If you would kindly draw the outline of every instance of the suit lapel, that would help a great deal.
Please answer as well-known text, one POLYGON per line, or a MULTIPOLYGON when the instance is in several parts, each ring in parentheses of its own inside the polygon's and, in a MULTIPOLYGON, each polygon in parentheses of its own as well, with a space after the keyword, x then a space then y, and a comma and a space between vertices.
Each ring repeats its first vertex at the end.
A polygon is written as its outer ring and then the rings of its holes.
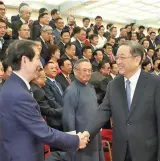
POLYGON ((119 79, 121 80, 117 81, 117 87, 116 87, 119 94, 117 95, 121 97, 120 98, 122 104, 118 105, 121 106, 122 106, 124 110, 126 117, 128 116, 128 107, 126 93, 125 88, 124 77, 122 76, 121 75, 119 79))
POLYGON ((146 80, 147 77, 145 76, 145 72, 142 70, 136 86, 135 91, 133 96, 131 105, 130 112, 128 112, 128 118, 129 118, 138 105, 138 104, 140 100, 143 95, 144 91, 144 89, 146 86, 147 81, 146 80))

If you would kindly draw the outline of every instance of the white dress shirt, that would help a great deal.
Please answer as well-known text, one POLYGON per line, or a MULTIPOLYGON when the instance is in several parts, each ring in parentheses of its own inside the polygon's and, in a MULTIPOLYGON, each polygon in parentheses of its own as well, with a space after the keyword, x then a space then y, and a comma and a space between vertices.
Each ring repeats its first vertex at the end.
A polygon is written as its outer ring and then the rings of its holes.
POLYGON ((28 81, 26 80, 21 76, 14 71, 12 72, 15 74, 23 80, 26 85, 29 91, 31 88, 31 87, 28 81))
MULTIPOLYGON (((141 68, 130 78, 129 78, 131 90, 131 104, 132 102, 133 97, 135 90, 136 86, 141 72, 141 68)), ((126 87, 126 81, 128 80, 125 76, 124 78, 125 84, 125 89, 126 87)))

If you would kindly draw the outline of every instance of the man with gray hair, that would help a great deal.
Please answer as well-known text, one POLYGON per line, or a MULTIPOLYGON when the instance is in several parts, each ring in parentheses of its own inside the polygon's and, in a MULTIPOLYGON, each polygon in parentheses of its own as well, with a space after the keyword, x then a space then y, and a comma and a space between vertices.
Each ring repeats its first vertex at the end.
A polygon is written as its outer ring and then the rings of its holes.
POLYGON ((43 57, 43 62, 46 62, 50 60, 50 46, 54 44, 53 34, 53 30, 51 26, 47 25, 44 25, 41 29, 41 33, 40 38, 39 36, 36 40, 40 41, 42 46, 41 55, 42 59, 43 57))
POLYGON ((24 7, 23 5, 20 9, 20 13, 19 16, 20 14, 20 19, 17 21, 12 23, 13 34, 13 38, 16 38, 14 39, 18 38, 18 31, 19 27, 23 24, 28 24, 29 26, 29 22, 31 15, 32 11, 30 7, 26 5, 24 7))
POLYGON ((97 114, 93 117, 92 121, 88 122, 86 135, 91 136, 91 141, 94 136, 99 130, 109 119, 112 115, 113 125, 113 161, 155 161, 160 160, 160 79, 159 77, 143 71, 141 68, 141 64, 143 59, 144 51, 142 46, 136 42, 127 41, 119 47, 116 58, 117 63, 120 75, 118 76, 112 81, 108 83, 106 94, 103 102, 97 110, 97 114))
MULTIPOLYGON (((94 115, 98 107, 98 105, 96 95, 94 88, 90 85, 89 86, 88 82, 91 76, 92 70, 92 66, 88 59, 80 59, 75 63, 74 68, 74 72, 76 79, 76 80, 71 83, 67 88, 65 92, 64 93, 64 101, 62 119, 64 131, 68 131, 83 132, 86 128, 87 123, 90 122, 91 119, 94 115)), ((68 152, 66 158, 67 161, 72 161, 71 157, 75 161, 104 161, 104 157, 101 138, 99 131, 96 136, 94 138, 83 151, 78 151, 75 155, 68 152)))

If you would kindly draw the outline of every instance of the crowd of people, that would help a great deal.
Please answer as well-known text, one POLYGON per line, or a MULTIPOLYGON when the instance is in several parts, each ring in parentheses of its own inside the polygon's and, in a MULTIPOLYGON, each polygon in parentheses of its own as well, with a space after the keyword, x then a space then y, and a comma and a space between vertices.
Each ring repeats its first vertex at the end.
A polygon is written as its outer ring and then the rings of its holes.
POLYGON ((159 111, 159 98, 160 54, 160 28, 157 35, 152 27, 147 28, 147 35, 144 34, 145 27, 141 26, 137 27, 135 23, 128 24, 120 29, 120 35, 117 35, 117 29, 116 24, 108 23, 106 27, 103 24, 103 19, 100 15, 95 18, 95 24, 90 24, 90 18, 86 17, 82 19, 83 26, 77 26, 76 19, 72 14, 67 17, 67 24, 64 24, 64 20, 58 9, 52 9, 51 16, 46 8, 40 8, 38 19, 34 21, 30 19, 33 11, 27 3, 21 3, 19 6, 19 14, 11 17, 11 22, 9 22, 6 16, 6 7, 4 3, 0 1, 0 161, 40 161, 44 160, 44 144, 49 144, 52 154, 45 160, 88 161, 104 161, 104 157, 100 132, 101 128, 113 129, 113 161, 151 161, 160 159, 159 152, 159 111), (71 135, 63 132, 75 133, 71 135))

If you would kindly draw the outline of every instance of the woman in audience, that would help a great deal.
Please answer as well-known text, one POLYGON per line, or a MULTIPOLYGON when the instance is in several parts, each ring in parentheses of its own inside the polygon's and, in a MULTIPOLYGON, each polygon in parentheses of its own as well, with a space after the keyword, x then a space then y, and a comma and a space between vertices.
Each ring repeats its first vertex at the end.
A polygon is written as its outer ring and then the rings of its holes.
POLYGON ((103 25, 101 25, 98 29, 98 35, 99 39, 98 43, 96 47, 98 48, 96 49, 100 49, 103 48, 104 44, 106 44, 107 40, 103 35, 104 35, 104 31, 105 29, 103 25))
POLYGON ((5 59, 2 63, 4 69, 3 80, 4 81, 6 81, 12 72, 12 70, 11 65, 10 67, 7 61, 7 59, 5 59))
POLYGON ((0 90, 1 92, 1 88, 3 84, 3 78, 4 70, 1 60, 0 62, 0 90))
POLYGON ((50 60, 48 61, 51 61, 55 63, 57 67, 57 73, 59 74, 61 71, 58 64, 58 60, 60 59, 60 51, 58 47, 59 46, 53 45, 52 45, 50 49, 51 53, 50 60))
POLYGON ((143 61, 142 65, 142 69, 147 72, 150 72, 151 70, 151 62, 147 59, 143 61))

